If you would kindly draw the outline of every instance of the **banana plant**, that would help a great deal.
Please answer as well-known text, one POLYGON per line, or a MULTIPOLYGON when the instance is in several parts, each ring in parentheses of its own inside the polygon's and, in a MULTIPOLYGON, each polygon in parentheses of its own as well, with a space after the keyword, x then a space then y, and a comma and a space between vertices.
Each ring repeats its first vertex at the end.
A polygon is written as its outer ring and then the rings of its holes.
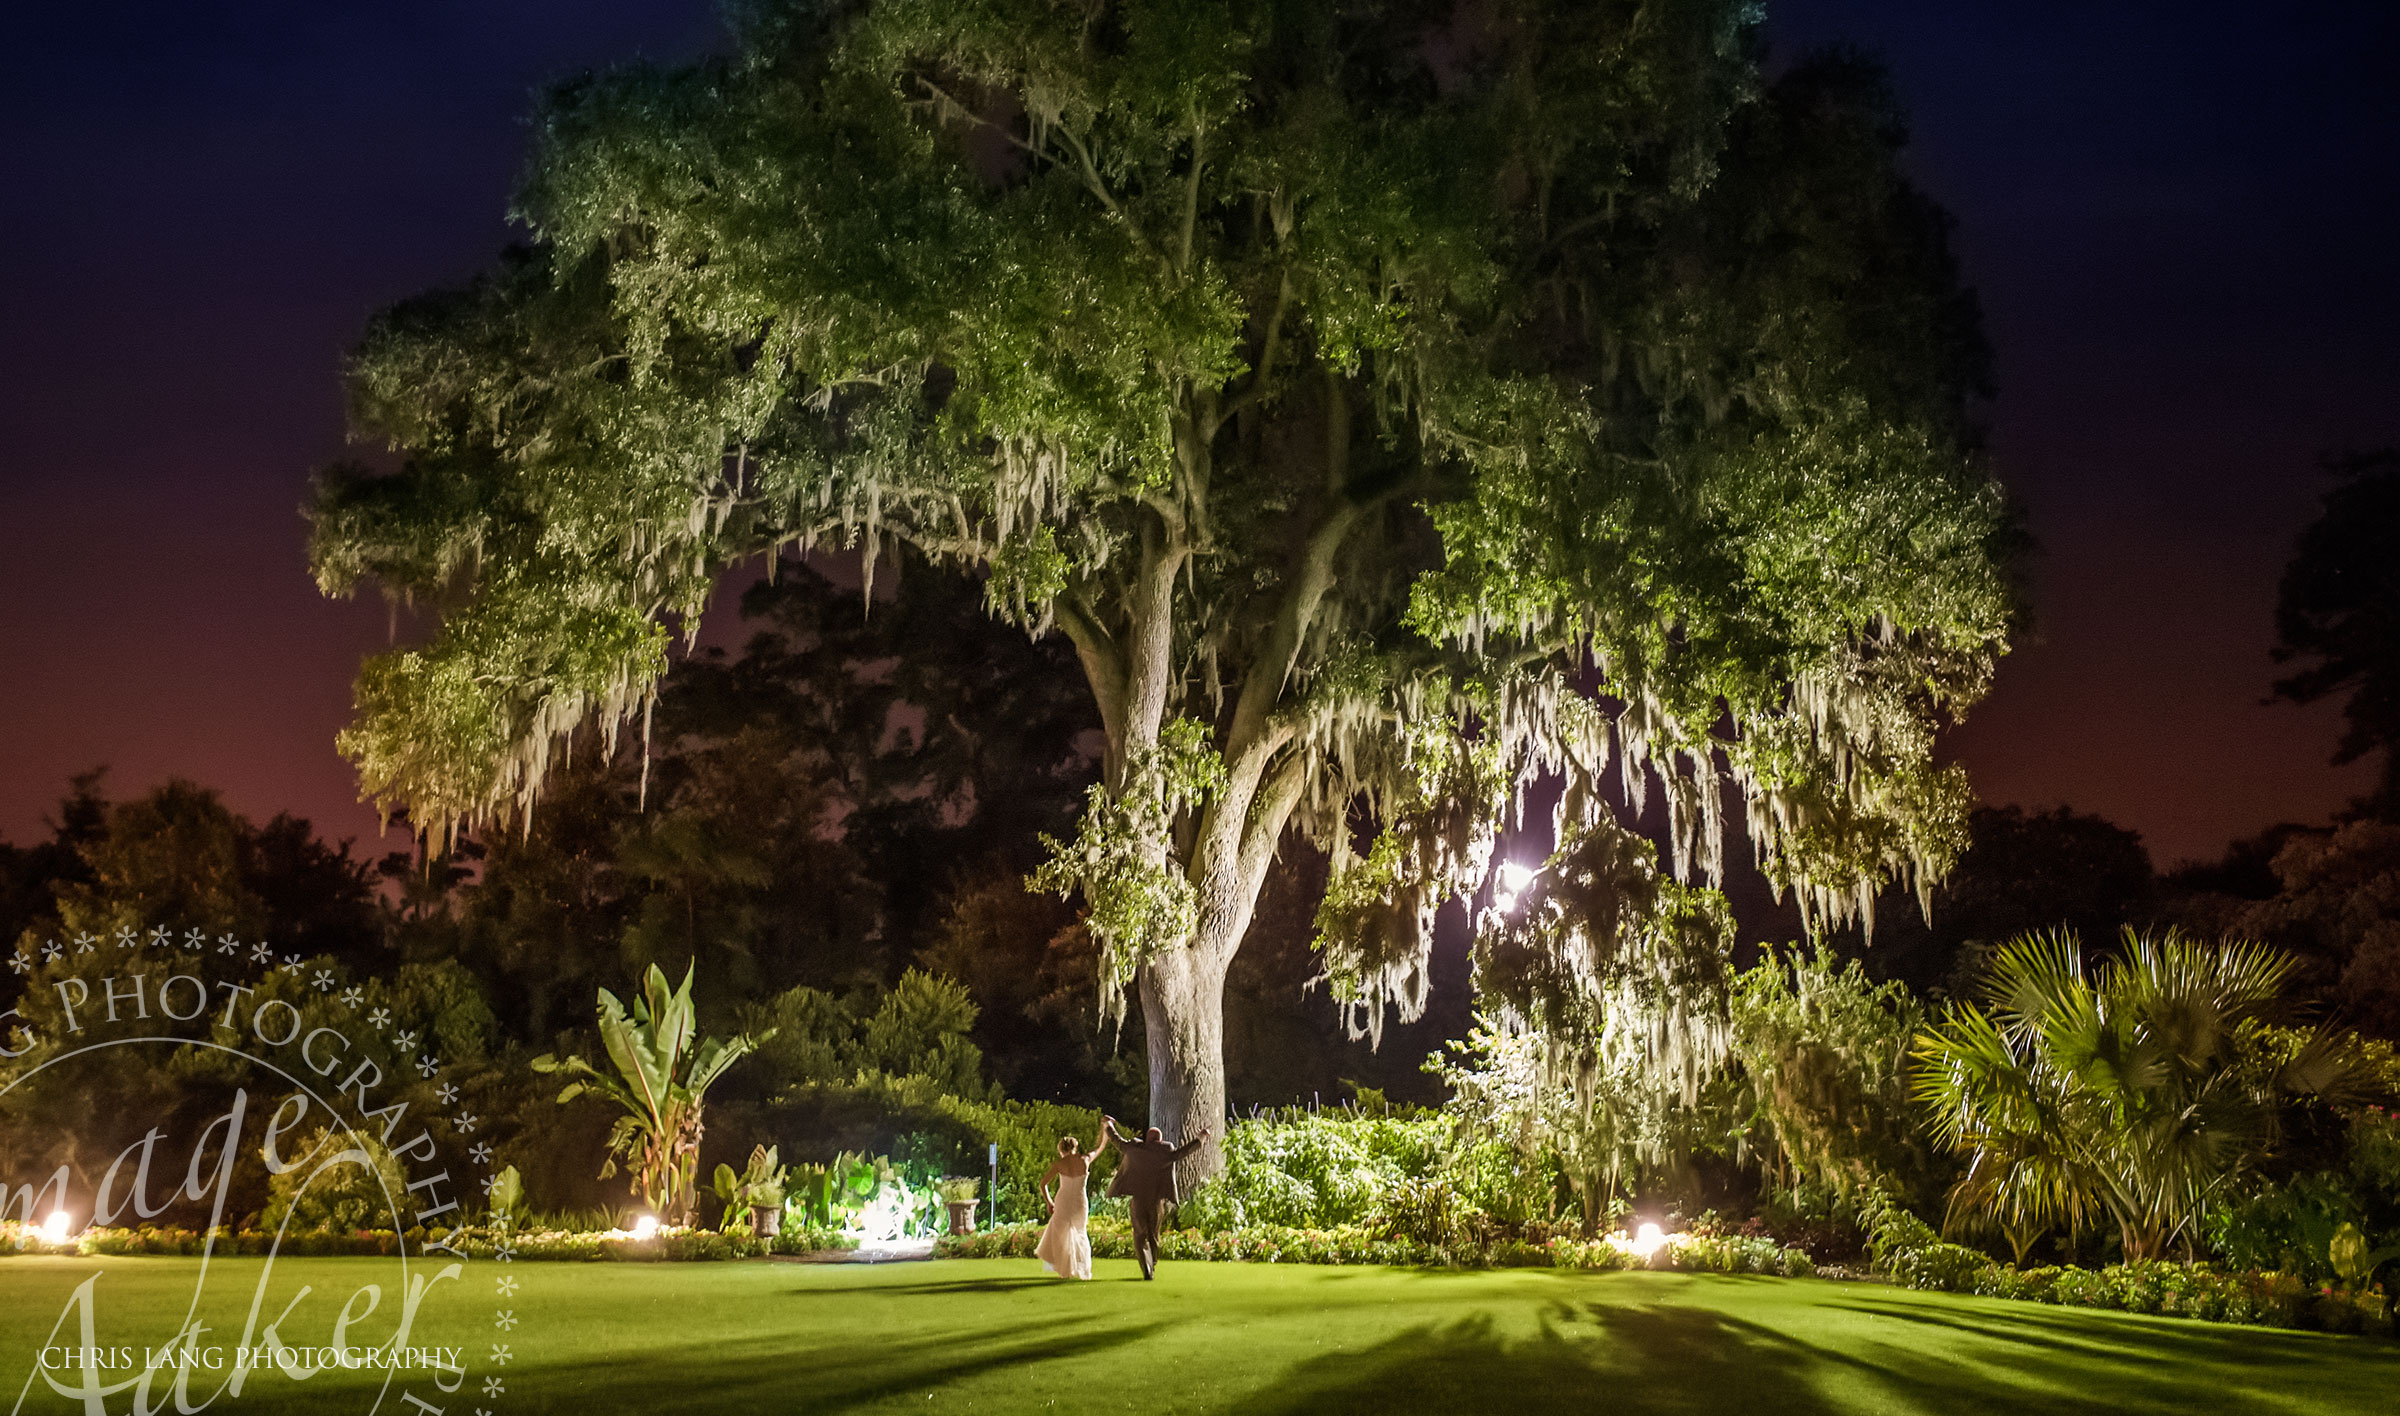
POLYGON ((562 1104, 589 1093, 617 1102, 626 1112, 612 1128, 600 1179, 614 1177, 621 1161, 630 1176, 630 1189, 664 1222, 688 1224, 697 1199, 697 1171, 705 1092, 724 1072, 773 1034, 709 1041, 697 1038, 690 967, 680 985, 671 988, 662 970, 652 964, 630 1009, 608 990, 598 991, 598 1025, 613 1075, 579 1056, 536 1058, 535 1071, 574 1076, 557 1097, 562 1104))

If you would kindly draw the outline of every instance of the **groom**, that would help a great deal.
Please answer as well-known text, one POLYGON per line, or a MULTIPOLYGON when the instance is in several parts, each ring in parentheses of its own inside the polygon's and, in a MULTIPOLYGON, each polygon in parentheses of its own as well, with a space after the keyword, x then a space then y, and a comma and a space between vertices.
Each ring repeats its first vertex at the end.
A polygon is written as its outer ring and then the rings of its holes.
POLYGON ((1145 1280, 1154 1279, 1162 1205, 1179 1202, 1174 1169, 1175 1163, 1202 1143, 1210 1133, 1205 1127, 1182 1147, 1169 1147, 1158 1127, 1150 1127, 1139 1140, 1123 1136, 1112 1117, 1102 1117, 1107 1136, 1117 1145, 1123 1158, 1106 1194, 1128 1199, 1134 1243, 1145 1280))

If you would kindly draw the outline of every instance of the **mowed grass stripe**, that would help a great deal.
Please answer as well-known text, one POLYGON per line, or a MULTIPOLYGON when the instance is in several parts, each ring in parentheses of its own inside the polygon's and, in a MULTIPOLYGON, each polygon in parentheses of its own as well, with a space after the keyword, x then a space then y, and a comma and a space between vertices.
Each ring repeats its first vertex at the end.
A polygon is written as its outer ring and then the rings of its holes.
MULTIPOLYGON (((1865 1284, 1653 1273, 1457 1272, 1272 1265, 1170 1263, 1148 1284, 1128 1262, 1102 1261, 1093 1284, 1061 1284, 1027 1260, 861 1266, 762 1262, 678 1265, 477 1263, 427 1311, 416 1341, 465 1346, 472 1376, 449 1407, 522 1413, 981 1411, 1587 1413, 2152 1412, 2389 1413, 2400 1409, 2400 1344, 1916 1293, 1865 1284), (503 1376, 504 1398, 480 1398, 483 1376, 503 1376), (490 1360, 494 1342, 512 1349, 505 1367, 490 1360), (513 1330, 492 1326, 501 1308, 515 1313, 513 1330), (513 1297, 494 1291, 501 1276, 517 1278, 513 1297)), ((103 1344, 156 1345, 180 1322, 198 1266, 192 1259, 0 1260, 0 1358, 11 1402, 71 1290, 97 1269, 103 1344)), ((364 1282, 390 1283, 388 1261, 279 1260, 275 1288, 316 1290, 283 1333, 292 1343, 324 1342, 340 1302, 364 1282)), ((257 1380, 233 1411, 314 1412, 359 1409, 376 1380, 333 1372, 305 1384, 257 1380)), ((259 1266, 250 1259, 213 1265, 205 1311, 213 1341, 236 1341, 259 1266)), ((71 1408, 32 1399, 27 1412, 71 1408)))

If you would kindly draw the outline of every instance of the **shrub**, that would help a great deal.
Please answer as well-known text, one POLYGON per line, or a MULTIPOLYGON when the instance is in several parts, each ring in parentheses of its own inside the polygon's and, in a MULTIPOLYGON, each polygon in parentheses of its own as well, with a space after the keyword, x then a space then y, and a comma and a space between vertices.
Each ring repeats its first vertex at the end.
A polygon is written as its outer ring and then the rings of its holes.
POLYGON ((1449 1249, 1469 1247, 1483 1234, 1482 1211, 1462 1195, 1449 1178, 1437 1175, 1420 1178, 1403 1177, 1390 1183, 1377 1198, 1368 1219, 1369 1227, 1384 1236, 1430 1247, 1449 1249))
MULTIPOLYGON (((1347 1111, 1308 1111, 1295 1108, 1233 1122, 1224 1139, 1225 1170, 1186 1199, 1182 1218, 1203 1230, 1265 1226, 1333 1228, 1367 1221, 1384 1195, 1403 1183, 1427 1181, 1440 1172, 1450 1152, 1449 1124, 1437 1114, 1365 1114, 1347 1111)), ((1461 1203, 1468 1203, 1454 1187, 1448 1192, 1461 1203)))
POLYGON ((268 1231, 348 1233, 396 1221, 396 1211, 408 1204, 408 1174, 400 1162, 373 1134, 334 1128, 319 1128, 294 1155, 298 1158, 292 1168, 269 1178, 269 1200, 260 1222, 268 1231))
MULTIPOLYGON (((989 1144, 1000 1146, 1000 1175, 990 1214, 1000 1221, 1038 1221, 1045 1218, 1038 1179, 1055 1159, 1058 1138, 1074 1134, 1088 1147, 1099 1137, 1098 1111, 1038 1102, 989 1102, 949 1095, 928 1078, 864 1073, 849 1083, 801 1086, 790 1091, 770 1110, 770 1122, 786 1153, 821 1162, 844 1150, 888 1154, 914 1185, 924 1186, 945 1175, 983 1175, 989 1144)), ((1096 1167, 1091 1186, 1096 1214, 1109 1210, 1099 1194, 1115 1162, 1109 1158, 1096 1167)))

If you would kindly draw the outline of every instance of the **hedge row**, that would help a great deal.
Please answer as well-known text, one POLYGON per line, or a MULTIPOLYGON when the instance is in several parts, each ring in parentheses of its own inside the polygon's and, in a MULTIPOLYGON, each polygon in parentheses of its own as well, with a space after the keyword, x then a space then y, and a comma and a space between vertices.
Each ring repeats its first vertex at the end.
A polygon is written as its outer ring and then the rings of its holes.
POLYGON ((2349 1290, 2313 1285, 2296 1275, 2272 1271, 2225 1271, 2210 1265, 2146 1261, 2091 1270, 2075 1267, 2044 1267, 2026 1270, 1998 1263, 1980 1251, 1942 1240, 1930 1227, 1887 1196, 1877 1196, 1865 1207, 1873 1250, 1882 1269, 1901 1285, 1917 1289, 2272 1327, 2386 1335, 2395 1330, 2389 1297, 2377 1289, 2349 1290))
MULTIPOLYGON (((830 1229, 793 1229, 764 1242, 747 1234, 668 1229, 645 1241, 610 1232, 516 1231, 477 1228, 455 1231, 415 1228, 398 1235, 391 1230, 319 1231, 283 1234, 248 1230, 217 1233, 212 1251, 220 1256, 361 1257, 419 1256, 435 1241, 470 1258, 542 1261, 723 1261, 770 1254, 799 1254, 854 1250, 858 1240, 830 1229)), ((13 1253, 75 1254, 93 1256, 199 1256, 207 1246, 200 1230, 147 1227, 136 1229, 96 1229, 56 1246, 21 1232, 0 1247, 0 1256, 13 1253)))
MULTIPOLYGON (((1647 1267, 1687 1272, 1760 1273, 1804 1276, 1813 1271, 1805 1253, 1761 1239, 1738 1236, 1681 1236, 1646 1261, 1606 1242, 1501 1240, 1472 1246, 1435 1246, 1390 1237, 1363 1226, 1300 1228, 1267 1225, 1205 1233, 1196 1228, 1171 1231, 1161 1236, 1160 1257, 1172 1260, 1504 1268, 1513 1267, 1602 1270, 1647 1267)), ((1041 1226, 1015 1225, 936 1241, 936 1256, 959 1258, 1033 1258, 1041 1226)), ((1132 1258, 1130 1227, 1098 1220, 1089 1228, 1095 1257, 1132 1258)))

